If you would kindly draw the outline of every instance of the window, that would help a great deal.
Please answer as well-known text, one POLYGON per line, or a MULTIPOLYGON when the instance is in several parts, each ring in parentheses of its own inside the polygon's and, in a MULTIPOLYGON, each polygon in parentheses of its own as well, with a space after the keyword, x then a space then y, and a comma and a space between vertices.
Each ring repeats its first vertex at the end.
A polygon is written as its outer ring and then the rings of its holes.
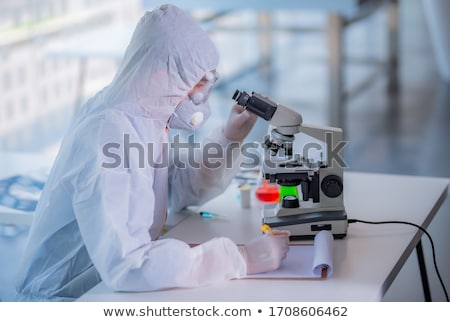
POLYGON ((28 100, 26 96, 22 96, 21 101, 21 105, 22 113, 27 113, 29 111, 29 107, 28 100))
POLYGON ((6 102, 5 107, 5 120, 7 121, 11 121, 14 117, 15 113, 14 109, 14 105, 13 101, 10 100, 6 102))
POLYGON ((5 71, 3 74, 2 79, 3 86, 3 90, 8 91, 11 89, 12 85, 11 73, 9 71, 5 71))
POLYGON ((17 84, 20 85, 24 85, 26 82, 26 71, 24 66, 20 66, 18 70, 17 71, 17 84))

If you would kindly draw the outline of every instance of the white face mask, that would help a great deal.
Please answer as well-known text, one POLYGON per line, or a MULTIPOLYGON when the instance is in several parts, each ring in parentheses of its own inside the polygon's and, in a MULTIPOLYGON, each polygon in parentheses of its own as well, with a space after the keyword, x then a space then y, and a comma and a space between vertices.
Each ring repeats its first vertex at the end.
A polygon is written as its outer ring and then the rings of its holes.
POLYGON ((209 103, 205 102, 201 104, 195 104, 191 98, 189 98, 182 101, 176 108, 174 112, 170 118, 168 124, 169 128, 176 129, 191 131, 198 130, 201 126, 209 117, 211 113, 209 103))
POLYGON ((201 90, 199 90, 189 96, 188 99, 183 100, 176 108, 170 119, 169 118, 168 126, 173 129, 178 129, 190 131, 198 130, 201 126, 209 117, 211 113, 208 98, 212 88, 218 79, 218 74, 214 70, 206 74, 204 78, 206 82, 201 90))

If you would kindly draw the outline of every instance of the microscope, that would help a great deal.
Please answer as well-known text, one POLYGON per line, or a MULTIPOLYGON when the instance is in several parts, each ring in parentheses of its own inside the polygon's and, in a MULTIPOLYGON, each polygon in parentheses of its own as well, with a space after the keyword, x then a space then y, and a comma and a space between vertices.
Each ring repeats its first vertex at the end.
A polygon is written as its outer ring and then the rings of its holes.
POLYGON ((261 170, 263 178, 280 186, 280 199, 277 203, 265 204, 262 213, 262 222, 273 228, 291 231, 291 240, 302 240, 313 239, 317 233, 323 230, 329 231, 336 238, 345 238, 348 225, 343 199, 343 165, 333 159, 331 154, 327 152, 326 160, 323 160, 323 153, 320 160, 315 160, 303 155, 294 153, 294 142, 296 135, 302 133, 328 145, 334 142, 342 142, 343 134, 341 128, 313 126, 302 123, 302 116, 294 110, 274 102, 266 97, 254 92, 250 95, 244 91, 235 90, 233 98, 236 102, 247 110, 268 121, 271 126, 271 132, 265 136, 263 144, 264 152, 264 159, 261 170))

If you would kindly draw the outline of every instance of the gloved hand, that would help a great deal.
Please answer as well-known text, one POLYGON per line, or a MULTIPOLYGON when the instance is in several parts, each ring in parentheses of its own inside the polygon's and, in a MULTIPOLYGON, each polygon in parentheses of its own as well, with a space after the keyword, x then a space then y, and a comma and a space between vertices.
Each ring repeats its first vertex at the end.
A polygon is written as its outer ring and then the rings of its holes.
POLYGON ((244 109, 242 106, 235 104, 232 108, 227 122, 224 128, 224 134, 227 139, 234 141, 242 141, 249 133, 253 127, 257 119, 256 115, 244 109))
POLYGON ((288 250, 289 236, 289 231, 285 231, 273 230, 273 235, 267 234, 257 238, 245 245, 238 247, 241 254, 244 258, 247 264, 247 274, 252 274, 268 272, 278 269, 280 266, 282 261, 286 256, 288 250))

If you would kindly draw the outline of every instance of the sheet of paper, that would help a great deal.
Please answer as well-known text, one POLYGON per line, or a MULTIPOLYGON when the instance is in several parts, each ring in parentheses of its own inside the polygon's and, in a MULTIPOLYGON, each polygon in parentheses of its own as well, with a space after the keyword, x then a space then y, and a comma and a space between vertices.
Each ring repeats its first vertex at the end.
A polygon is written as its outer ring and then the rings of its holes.
POLYGON ((314 240, 314 244, 308 245, 291 245, 286 258, 282 263, 279 269, 275 271, 266 273, 248 275, 247 279, 316 279, 322 277, 322 268, 327 267, 327 277, 331 276, 333 269, 333 235, 327 231, 322 231, 317 234, 314 240))

